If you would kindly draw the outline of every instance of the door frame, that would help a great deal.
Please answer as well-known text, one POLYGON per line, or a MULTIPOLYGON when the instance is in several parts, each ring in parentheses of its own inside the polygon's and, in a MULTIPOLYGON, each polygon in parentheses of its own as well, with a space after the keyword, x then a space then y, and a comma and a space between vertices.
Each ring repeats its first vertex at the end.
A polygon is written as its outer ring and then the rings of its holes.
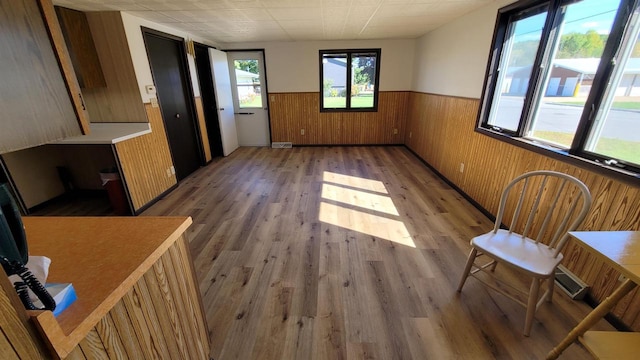
MULTIPOLYGON (((265 52, 265 48, 259 49, 235 49, 221 50, 228 53, 233 52, 260 52, 262 55, 262 59, 264 71, 264 82, 267 104, 266 103, 267 109, 267 116, 269 131, 269 143, 272 144, 272 136, 271 115, 270 117, 271 110, 269 98, 269 92, 267 72, 267 66, 265 52)), ((237 92, 237 89, 231 90, 237 92)), ((233 76, 235 77, 235 73, 233 76)))
MULTIPOLYGON (((179 57, 180 65, 180 71, 186 82, 187 100, 187 108, 190 113, 194 128, 196 141, 198 149, 198 159, 200 166, 206 165, 202 138, 201 137, 201 130, 197 118, 197 113, 195 105, 194 93, 185 43, 185 38, 143 26, 140 26, 150 69, 155 87, 156 81, 149 57, 148 45, 145 35, 147 34, 174 41, 178 43, 182 56, 179 57)), ((168 134, 167 126, 162 109, 162 103, 156 93, 166 135, 168 134)), ((175 167, 175 158, 167 135, 167 142, 173 163, 175 167)))
MULTIPOLYGON (((211 151, 213 160, 212 136, 217 136, 217 141, 219 144, 220 156, 224 156, 224 150, 222 144, 222 137, 218 115, 216 114, 216 119, 207 119, 207 112, 203 111, 204 120, 211 151), (209 128, 209 123, 213 123, 217 123, 217 130, 216 134, 212 134, 209 128)), ((209 69, 209 73, 211 77, 213 89, 213 93, 212 95, 214 99, 216 107, 216 113, 218 107, 218 100, 216 96, 215 82, 213 79, 213 71, 211 61, 211 57, 208 52, 209 49, 214 49, 218 50, 216 47, 194 41, 194 47, 202 47, 207 49, 207 56, 209 69)), ((203 102, 203 108, 204 106, 203 92, 202 88, 201 77, 203 76, 198 70, 197 56, 195 56, 194 59, 196 67, 197 78, 200 89, 201 98, 203 102)))

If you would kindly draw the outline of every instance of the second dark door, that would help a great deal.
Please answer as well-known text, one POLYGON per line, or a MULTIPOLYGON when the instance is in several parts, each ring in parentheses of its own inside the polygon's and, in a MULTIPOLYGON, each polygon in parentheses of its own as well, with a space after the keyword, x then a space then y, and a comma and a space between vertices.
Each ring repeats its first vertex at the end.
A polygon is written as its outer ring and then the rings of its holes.
POLYGON ((202 162, 194 115, 190 88, 187 81, 186 62, 182 41, 162 36, 148 31, 144 31, 144 37, 152 72, 156 87, 175 167, 177 180, 181 180, 199 168, 202 162))

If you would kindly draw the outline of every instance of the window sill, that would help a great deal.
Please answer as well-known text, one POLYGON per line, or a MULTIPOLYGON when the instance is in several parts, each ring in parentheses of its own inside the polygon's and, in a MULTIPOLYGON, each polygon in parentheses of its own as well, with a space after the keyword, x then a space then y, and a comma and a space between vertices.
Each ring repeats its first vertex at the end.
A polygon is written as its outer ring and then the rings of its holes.
POLYGON ((561 150, 545 144, 532 141, 527 139, 514 137, 484 128, 480 128, 476 127, 475 131, 479 133, 493 138, 533 152, 545 156, 570 164, 625 183, 636 187, 640 186, 640 174, 624 170, 595 161, 569 154, 566 150, 561 150))

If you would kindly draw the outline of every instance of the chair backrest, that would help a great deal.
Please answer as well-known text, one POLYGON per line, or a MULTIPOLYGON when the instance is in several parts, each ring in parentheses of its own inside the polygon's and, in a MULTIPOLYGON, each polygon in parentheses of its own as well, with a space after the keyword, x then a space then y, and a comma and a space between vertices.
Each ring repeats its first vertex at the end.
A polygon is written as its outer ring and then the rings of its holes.
POLYGON ((539 242, 543 239, 551 239, 547 243, 549 247, 555 248, 555 257, 559 254, 569 236, 568 232, 576 229, 584 219, 591 207, 591 195, 586 185, 575 177, 559 172, 542 170, 529 172, 518 176, 507 185, 502 194, 494 228, 494 232, 498 231, 505 216, 505 208, 513 209, 508 230, 539 242), (511 191, 517 189, 521 190, 516 197, 510 195, 511 191))

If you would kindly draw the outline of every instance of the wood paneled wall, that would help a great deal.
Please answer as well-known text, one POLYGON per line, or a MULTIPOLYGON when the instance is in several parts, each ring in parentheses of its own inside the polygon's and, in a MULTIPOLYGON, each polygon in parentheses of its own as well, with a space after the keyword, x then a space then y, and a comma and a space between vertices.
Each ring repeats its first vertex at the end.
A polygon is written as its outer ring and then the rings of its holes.
MULTIPOLYGON (((474 132, 479 104, 479 100, 420 93, 410 93, 406 134, 406 145, 492 214, 496 214, 500 194, 506 183, 519 174, 536 169, 550 169, 570 174, 582 180, 590 189, 593 199, 592 208, 580 230, 640 230, 640 189, 592 172, 474 132), (460 163, 464 163, 464 172, 459 171, 460 163)), ((571 241, 564 251, 564 264, 592 287, 591 294, 597 301, 602 301, 618 284, 618 273, 598 260, 584 248, 571 241)), ((640 331, 640 296, 637 289, 618 304, 612 313, 636 331, 640 331)))
POLYGON ((154 359, 159 358, 182 359, 209 359, 210 346, 201 303, 201 297, 194 276, 186 243, 186 239, 183 237, 174 244, 91 331, 69 355, 66 359, 154 359))
POLYGON ((142 99, 138 85, 120 12, 86 12, 87 18, 106 82, 108 87, 83 89, 86 104, 92 122, 147 122, 142 99))
POLYGON ((291 142, 295 145, 344 144, 402 144, 404 140, 404 131, 406 119, 409 92, 379 92, 378 112, 360 112, 320 113, 319 108, 319 92, 299 93, 269 93, 269 101, 272 141, 277 142, 291 142), (301 129, 305 129, 305 134, 301 135, 301 129), (393 134, 396 128, 398 133, 393 134))
POLYGON ((208 134, 205 121, 205 116, 203 107, 203 103, 201 97, 194 97, 197 115, 197 119, 199 126, 199 133, 202 140, 202 144, 205 157, 205 161, 207 162, 211 161, 212 157, 209 141, 208 134))
POLYGON ((133 205, 136 211, 154 199, 177 183, 175 174, 168 175, 167 171, 173 164, 161 112, 159 107, 154 107, 150 104, 145 104, 145 109, 153 132, 115 144, 116 150, 129 191, 133 205))

